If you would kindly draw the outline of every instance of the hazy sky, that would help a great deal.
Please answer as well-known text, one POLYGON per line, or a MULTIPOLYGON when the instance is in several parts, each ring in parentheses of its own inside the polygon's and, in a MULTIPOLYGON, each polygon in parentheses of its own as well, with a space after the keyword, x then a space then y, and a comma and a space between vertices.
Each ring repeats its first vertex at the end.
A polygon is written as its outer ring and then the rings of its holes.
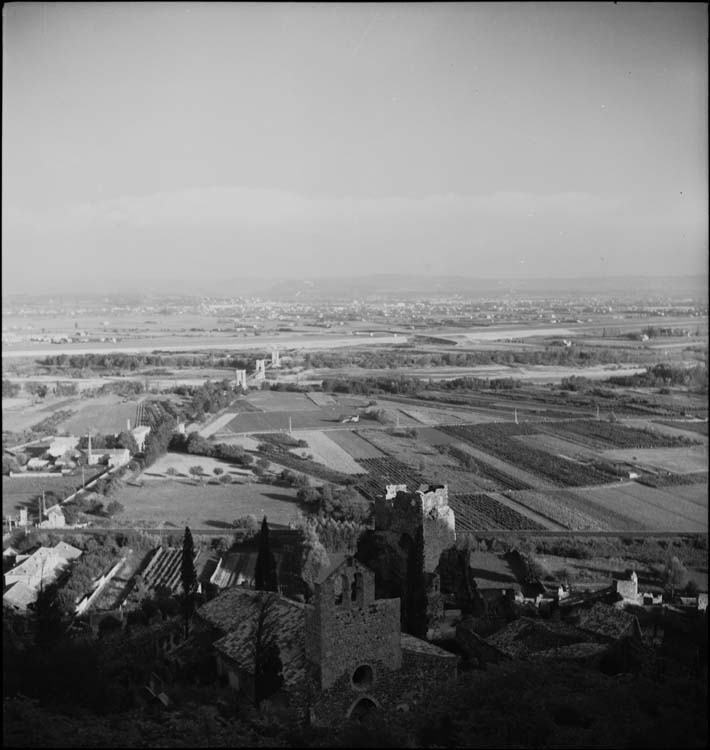
POLYGON ((708 250, 708 12, 706 4, 502 3, 408 4, 32 3, 4 5, 3 92, 3 291, 130 289, 160 278, 205 281, 245 275, 322 276, 392 272, 459 274, 482 277, 706 273, 708 250))

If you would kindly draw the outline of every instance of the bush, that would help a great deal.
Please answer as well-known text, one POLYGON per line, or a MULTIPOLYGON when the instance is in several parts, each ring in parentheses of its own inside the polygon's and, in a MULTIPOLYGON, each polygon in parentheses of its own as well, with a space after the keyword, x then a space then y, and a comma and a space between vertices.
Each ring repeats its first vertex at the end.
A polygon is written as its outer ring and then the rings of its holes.
POLYGON ((109 516, 113 516, 122 513, 124 510, 124 506, 120 502, 116 500, 112 500, 106 507, 106 512, 109 516))
POLYGON ((251 514, 237 518, 233 523, 235 529, 243 530, 245 538, 250 538, 256 535, 260 527, 258 522, 255 516, 251 514))

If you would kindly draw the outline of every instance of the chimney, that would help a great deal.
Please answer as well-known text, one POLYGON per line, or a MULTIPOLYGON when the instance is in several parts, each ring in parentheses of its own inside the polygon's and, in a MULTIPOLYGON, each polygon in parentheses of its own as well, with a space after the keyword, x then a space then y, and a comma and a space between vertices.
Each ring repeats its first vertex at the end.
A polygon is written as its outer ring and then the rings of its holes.
POLYGON ((91 435, 89 430, 88 437, 88 465, 91 465, 92 452, 91 445, 91 435))
POLYGON ((130 432, 131 428, 131 422, 129 417, 127 420, 127 431, 130 432))

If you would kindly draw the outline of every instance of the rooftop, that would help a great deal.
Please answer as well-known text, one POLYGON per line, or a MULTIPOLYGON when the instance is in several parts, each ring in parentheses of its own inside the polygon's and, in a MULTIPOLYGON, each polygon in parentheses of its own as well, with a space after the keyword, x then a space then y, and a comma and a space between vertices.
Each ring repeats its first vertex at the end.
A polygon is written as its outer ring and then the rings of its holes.
MULTIPOLYGON (((206 620, 228 634, 215 642, 214 647, 241 668, 254 673, 254 632, 255 622, 260 605, 266 598, 265 592, 235 587, 224 592, 199 610, 199 614, 206 620)), ((270 621, 274 623, 283 667, 284 685, 290 686, 303 680, 306 672, 304 615, 305 605, 290 600, 278 595, 273 595, 273 608, 267 615, 270 621)))
POLYGON ((488 552, 473 551, 469 552, 469 568, 478 589, 507 589, 512 588, 519 589, 520 585, 509 562, 504 556, 488 552))
POLYGON ((28 605, 34 603, 37 599, 37 590, 28 586, 23 581, 18 581, 12 585, 3 595, 3 603, 23 610, 27 609, 28 605))
POLYGON ((634 624, 638 622, 636 617, 623 609, 619 609, 597 601, 591 608, 580 610, 577 625, 580 629, 599 635, 605 638, 618 639, 632 634, 634 624))

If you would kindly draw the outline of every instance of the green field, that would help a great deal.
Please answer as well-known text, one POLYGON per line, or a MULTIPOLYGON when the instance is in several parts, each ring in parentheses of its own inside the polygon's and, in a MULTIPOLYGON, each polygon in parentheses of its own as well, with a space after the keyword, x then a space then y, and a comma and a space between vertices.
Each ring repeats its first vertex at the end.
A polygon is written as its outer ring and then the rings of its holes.
POLYGON ((286 487, 263 483, 219 485, 205 484, 199 485, 183 479, 146 481, 143 487, 125 486, 116 497, 124 507, 124 511, 115 518, 116 522, 158 526, 169 524, 181 528, 187 525, 193 528, 228 528, 235 519, 252 513, 260 520, 265 514, 270 522, 285 525, 296 520, 299 510, 295 490, 286 487))
MULTIPOLYGON (((44 491, 45 493, 53 492, 56 496, 64 498, 82 485, 81 471, 74 475, 60 475, 49 477, 38 477, 29 472, 25 475, 17 477, 2 477, 2 503, 3 517, 9 514, 16 515, 21 507, 25 507, 44 491)), ((87 482, 100 471, 93 468, 86 470, 84 475, 87 482)))

